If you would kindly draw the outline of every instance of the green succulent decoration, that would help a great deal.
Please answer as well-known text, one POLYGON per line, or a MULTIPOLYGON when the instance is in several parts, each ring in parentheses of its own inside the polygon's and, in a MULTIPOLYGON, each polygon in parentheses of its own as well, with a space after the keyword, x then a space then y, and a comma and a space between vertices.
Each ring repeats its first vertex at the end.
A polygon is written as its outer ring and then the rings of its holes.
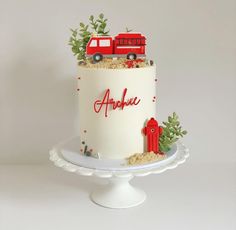
POLYGON ((85 55, 86 50, 86 46, 90 39, 93 34, 105 36, 109 34, 109 30, 106 29, 107 23, 107 19, 104 18, 104 14, 101 13, 96 20, 92 14, 89 18, 89 24, 87 25, 81 22, 80 24, 80 28, 78 29, 71 29, 71 36, 69 40, 69 44, 71 47, 72 51, 77 58, 77 60, 85 60, 86 56, 85 55))
POLYGON ((168 121, 167 122, 163 122, 163 127, 162 125, 163 131, 160 137, 159 138, 159 147, 161 152, 166 152, 170 150, 171 149, 171 145, 177 141, 180 137, 182 137, 187 134, 187 132, 186 130, 182 130, 182 128, 180 125, 177 114, 174 111, 173 115, 168 117, 168 121))

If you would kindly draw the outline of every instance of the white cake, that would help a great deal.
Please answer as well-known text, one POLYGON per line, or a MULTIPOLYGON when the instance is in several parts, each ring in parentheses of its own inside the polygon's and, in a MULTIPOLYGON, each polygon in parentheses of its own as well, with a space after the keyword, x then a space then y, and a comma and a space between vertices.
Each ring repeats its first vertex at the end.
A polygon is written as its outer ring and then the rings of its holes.
POLYGON ((110 158, 117 159, 129 157, 135 153, 141 153, 145 151, 145 137, 141 131, 145 125, 146 121, 152 117, 156 117, 156 65, 141 68, 119 69, 90 68, 79 66, 78 84, 79 104, 79 121, 81 145, 81 152, 89 151, 94 154, 98 153, 101 158, 110 158))

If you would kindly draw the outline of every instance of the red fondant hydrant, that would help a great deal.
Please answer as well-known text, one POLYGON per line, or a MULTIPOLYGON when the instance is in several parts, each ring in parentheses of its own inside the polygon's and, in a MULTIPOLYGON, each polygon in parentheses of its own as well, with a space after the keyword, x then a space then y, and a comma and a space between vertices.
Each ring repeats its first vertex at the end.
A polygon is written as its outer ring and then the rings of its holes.
POLYGON ((162 128, 158 126, 158 121, 153 118, 151 118, 147 123, 146 127, 143 128, 143 132, 147 138, 147 151, 149 152, 154 151, 152 152, 158 153, 159 151, 159 136, 160 136, 162 132, 162 128))

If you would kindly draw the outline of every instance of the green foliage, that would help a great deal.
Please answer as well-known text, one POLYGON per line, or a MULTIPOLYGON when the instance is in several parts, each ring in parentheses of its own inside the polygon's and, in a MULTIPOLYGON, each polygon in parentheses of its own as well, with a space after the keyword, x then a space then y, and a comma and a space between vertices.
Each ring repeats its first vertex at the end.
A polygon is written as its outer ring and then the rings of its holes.
POLYGON ((127 33, 132 32, 132 29, 130 29, 127 27, 126 26, 125 30, 127 33))
POLYGON ((74 29, 76 30, 71 29, 72 34, 71 35, 69 42, 69 44, 72 48, 72 51, 79 61, 80 60, 84 60, 85 58, 85 54, 86 46, 91 36, 91 34, 88 30, 88 25, 85 26, 83 23, 80 23, 80 28, 78 33, 78 29, 74 29))
POLYGON ((85 60, 86 56, 85 55, 86 50, 86 46, 90 39, 93 34, 105 36, 108 35, 109 31, 110 30, 106 30, 107 23, 107 19, 105 19, 103 14, 100 14, 96 20, 92 14, 89 18, 89 24, 87 25, 81 22, 80 24, 80 28, 78 29, 71 29, 71 36, 69 40, 69 44, 71 47, 72 51, 79 61, 80 60, 85 60))
POLYGON ((109 30, 105 31, 107 24, 107 19, 104 19, 104 15, 102 14, 101 14, 97 17, 99 18, 95 20, 93 15, 91 15, 89 19, 91 27, 92 27, 94 33, 96 33, 96 34, 105 36, 108 35, 109 31, 109 30))
POLYGON ((160 151, 165 152, 169 151, 171 149, 171 145, 177 141, 180 137, 182 137, 187 134, 187 132, 186 130, 182 131, 182 127, 180 126, 180 122, 178 121, 178 117, 176 113, 174 111, 173 115, 168 117, 168 121, 167 122, 163 122, 163 131, 159 139, 159 145, 160 151))

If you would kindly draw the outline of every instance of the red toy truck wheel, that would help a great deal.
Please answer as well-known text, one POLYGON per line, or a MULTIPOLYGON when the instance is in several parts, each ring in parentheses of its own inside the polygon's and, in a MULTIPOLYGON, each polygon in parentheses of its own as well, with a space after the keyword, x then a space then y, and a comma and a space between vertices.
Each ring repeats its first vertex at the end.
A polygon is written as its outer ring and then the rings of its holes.
POLYGON ((127 59, 131 60, 135 60, 137 57, 138 56, 134 53, 128 53, 127 55, 127 59))
POLYGON ((103 55, 99 53, 95 53, 93 56, 93 61, 95 62, 99 62, 103 59, 103 55))

